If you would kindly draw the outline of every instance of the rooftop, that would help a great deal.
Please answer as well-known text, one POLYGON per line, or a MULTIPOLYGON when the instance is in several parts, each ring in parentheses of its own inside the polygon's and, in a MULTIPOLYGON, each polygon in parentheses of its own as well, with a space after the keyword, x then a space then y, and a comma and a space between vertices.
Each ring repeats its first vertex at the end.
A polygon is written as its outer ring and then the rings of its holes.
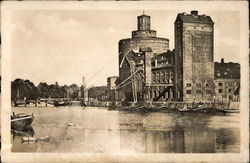
POLYGON ((219 62, 215 62, 214 66, 214 70, 215 80, 216 78, 231 79, 240 79, 240 64, 238 63, 229 62, 227 63, 224 62, 224 58, 223 60, 222 58, 220 64, 219 62))
POLYGON ((185 13, 179 13, 177 16, 177 18, 180 18, 183 22, 198 23, 214 24, 214 23, 210 16, 204 15, 206 14, 200 15, 198 15, 198 11, 192 11, 190 12, 192 13, 188 14, 184 12, 185 13))

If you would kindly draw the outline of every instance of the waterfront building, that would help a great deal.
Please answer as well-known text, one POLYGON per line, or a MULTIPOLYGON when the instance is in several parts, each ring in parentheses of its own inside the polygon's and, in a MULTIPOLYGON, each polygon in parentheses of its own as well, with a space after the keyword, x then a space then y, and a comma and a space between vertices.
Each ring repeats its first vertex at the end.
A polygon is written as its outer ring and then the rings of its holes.
MULTIPOLYGON (((221 99, 235 101, 239 101, 240 77, 240 65, 235 63, 224 63, 223 59, 221 63, 214 62, 214 23, 210 16, 204 15, 199 15, 197 11, 191 11, 191 14, 183 13, 179 13, 175 21, 175 50, 169 50, 169 40, 165 38, 160 38, 156 37, 156 31, 150 29, 150 17, 144 14, 138 17, 138 30, 132 32, 132 38, 119 40, 119 76, 116 81, 112 80, 116 100, 123 101, 131 101, 135 102, 144 101, 163 101, 208 102, 217 99, 221 99)), ((111 79, 109 79, 108 84, 111 91, 111 79)))
POLYGON ((240 87, 240 64, 238 63, 229 62, 227 63, 224 62, 224 59, 221 59, 221 62, 215 62, 214 67, 215 65, 215 70, 214 75, 215 73, 215 95, 217 100, 226 101, 239 101, 240 99, 240 91, 239 93, 240 87))
POLYGON ((174 50, 172 51, 168 50, 168 51, 163 53, 157 54, 152 57, 151 62, 152 68, 151 66, 152 76, 152 83, 150 87, 149 88, 149 98, 151 98, 155 101, 164 100, 164 101, 169 100, 173 100, 174 98, 174 72, 174 50))
POLYGON ((191 14, 183 13, 179 13, 175 21, 175 97, 180 100, 187 101, 212 101, 215 93, 214 82, 214 51, 213 53, 214 45, 214 23, 210 16, 204 15, 199 15, 197 11, 191 11, 191 14))
POLYGON ((117 85, 120 86, 118 90, 118 96, 120 100, 135 101, 139 101, 144 99, 144 95, 146 90, 144 86, 149 86, 151 83, 151 74, 150 67, 147 67, 146 72, 146 76, 145 76, 144 68, 142 68, 142 63, 144 66, 144 61, 149 66, 151 66, 151 58, 156 54, 167 52, 169 49, 169 40, 166 38, 162 38, 156 37, 156 30, 151 30, 150 23, 150 16, 146 15, 147 14, 143 14, 137 17, 137 30, 132 31, 132 38, 123 39, 119 41, 119 78, 116 82, 117 85), (146 79, 148 84, 141 82, 146 79), (138 74, 143 71, 144 73, 138 74), (133 74, 136 73, 137 77, 133 74), (137 70, 140 68, 142 70, 137 70))

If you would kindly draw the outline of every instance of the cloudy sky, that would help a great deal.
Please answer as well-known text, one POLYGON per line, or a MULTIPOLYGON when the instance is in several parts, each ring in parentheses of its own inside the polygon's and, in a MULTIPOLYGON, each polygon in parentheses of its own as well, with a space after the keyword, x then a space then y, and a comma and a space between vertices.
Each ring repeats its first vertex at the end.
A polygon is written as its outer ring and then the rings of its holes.
MULTIPOLYGON (((142 14, 142 10, 113 11, 109 10, 16 10, 12 15, 12 34, 11 38, 12 74, 12 80, 19 78, 28 79, 32 81, 36 84, 40 82, 54 83, 58 81, 59 85, 70 84, 75 83, 80 85, 84 75, 88 86, 97 85, 105 85, 107 76, 118 75, 118 40, 131 37, 131 31, 137 29, 137 16, 142 14)), ((223 57, 226 62, 239 62, 239 35, 240 25, 239 13, 236 11, 211 11, 199 10, 199 14, 203 14, 210 15, 215 23, 215 29, 214 33, 215 41, 215 46, 214 51, 215 57, 215 61, 219 61, 223 57)), ((177 13, 184 12, 190 12, 189 10, 185 11, 174 10, 170 11, 164 11, 150 10, 145 13, 151 16, 151 29, 157 30, 157 36, 162 37, 169 38, 170 42, 170 49, 174 49, 174 23, 177 13)))

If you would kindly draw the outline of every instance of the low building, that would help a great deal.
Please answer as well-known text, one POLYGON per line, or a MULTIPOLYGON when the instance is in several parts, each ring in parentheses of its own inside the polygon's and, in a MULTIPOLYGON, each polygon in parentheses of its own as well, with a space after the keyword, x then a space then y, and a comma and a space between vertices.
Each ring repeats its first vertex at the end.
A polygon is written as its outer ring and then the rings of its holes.
POLYGON ((116 85, 116 81, 118 77, 119 76, 110 76, 112 77, 108 77, 107 80, 107 90, 106 92, 107 96, 107 100, 109 101, 113 101, 117 99, 116 85))
POLYGON ((215 62, 214 66, 215 72, 214 71, 215 77, 215 81, 214 79, 215 85, 215 97, 217 100, 228 101, 238 101, 240 100, 240 96, 239 92, 240 88, 240 64, 238 63, 229 62, 227 63, 224 62, 224 59, 221 59, 221 63, 215 62))
POLYGON ((119 76, 112 76, 107 78, 107 82, 108 90, 115 90, 116 86, 115 80, 116 81, 118 77, 119 76))

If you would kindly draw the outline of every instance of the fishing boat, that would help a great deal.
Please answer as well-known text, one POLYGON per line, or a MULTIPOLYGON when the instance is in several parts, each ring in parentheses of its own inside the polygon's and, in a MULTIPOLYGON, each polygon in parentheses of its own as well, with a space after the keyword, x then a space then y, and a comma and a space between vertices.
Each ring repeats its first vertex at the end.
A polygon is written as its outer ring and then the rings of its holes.
POLYGON ((13 103, 15 107, 17 107, 21 105, 26 106, 27 103, 26 98, 25 96, 24 99, 20 99, 20 97, 19 93, 20 95, 19 90, 17 90, 17 94, 16 98, 15 98, 13 103))
POLYGON ((240 110, 238 109, 228 109, 223 111, 226 113, 240 113, 240 110))
POLYGON ((12 116, 11 114, 11 129, 15 130, 19 130, 19 131, 24 129, 30 127, 30 126, 32 123, 34 119, 33 113, 32 115, 28 115, 23 113, 15 114, 14 111, 12 116))
POLYGON ((62 106, 66 106, 70 105, 70 101, 65 101, 67 100, 63 101, 59 100, 60 101, 54 101, 53 105, 56 107, 62 106))

